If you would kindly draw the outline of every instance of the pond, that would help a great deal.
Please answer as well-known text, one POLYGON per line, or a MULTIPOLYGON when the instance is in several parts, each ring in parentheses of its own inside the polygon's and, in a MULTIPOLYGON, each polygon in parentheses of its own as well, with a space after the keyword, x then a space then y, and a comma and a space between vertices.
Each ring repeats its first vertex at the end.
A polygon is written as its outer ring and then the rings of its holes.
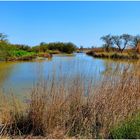
MULTIPOLYGON (((5 91, 12 91, 16 94, 19 95, 27 93, 33 86, 35 84, 42 79, 47 81, 47 80, 52 78, 54 77, 57 79, 55 80, 65 77, 63 78, 67 77, 66 81, 67 80, 69 80, 74 77, 82 75, 85 82, 91 79, 95 82, 98 82, 104 75, 108 73, 112 73, 116 71, 121 71, 124 66, 129 65, 131 65, 126 61, 116 61, 100 59, 94 59, 94 58, 83 53, 76 53, 78 54, 74 54, 74 56, 54 55, 52 59, 51 60, 45 59, 47 60, 41 60, 29 62, 0 62, 0 89, 4 90, 5 91)), ((131 63, 132 67, 135 63, 131 63)))

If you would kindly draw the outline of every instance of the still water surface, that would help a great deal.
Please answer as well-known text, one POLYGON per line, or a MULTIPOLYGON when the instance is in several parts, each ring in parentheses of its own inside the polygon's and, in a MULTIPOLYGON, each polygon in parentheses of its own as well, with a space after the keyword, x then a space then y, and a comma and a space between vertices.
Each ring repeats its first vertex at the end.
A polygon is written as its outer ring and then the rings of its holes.
POLYGON ((62 77, 67 77, 67 81, 79 75, 83 75, 83 81, 84 79, 86 83, 86 80, 91 79, 96 82, 100 80, 105 74, 109 72, 110 73, 117 69, 117 71, 121 71, 122 67, 123 67, 129 63, 127 62, 122 62, 100 59, 94 59, 94 58, 82 53, 78 53, 80 54, 75 54, 75 56, 66 56, 54 55, 54 56, 51 60, 45 59, 47 60, 43 60, 31 62, 0 62, 0 89, 4 90, 5 91, 11 90, 15 93, 19 95, 25 93, 32 88, 33 85, 41 79, 46 80, 48 80, 48 78, 52 78, 55 74, 55 79, 62 77))

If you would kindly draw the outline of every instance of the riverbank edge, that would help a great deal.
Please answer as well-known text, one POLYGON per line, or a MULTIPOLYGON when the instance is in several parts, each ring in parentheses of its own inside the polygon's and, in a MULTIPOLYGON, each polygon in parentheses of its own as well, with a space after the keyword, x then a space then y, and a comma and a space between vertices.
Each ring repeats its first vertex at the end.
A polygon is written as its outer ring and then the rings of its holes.
POLYGON ((74 53, 68 54, 69 53, 64 53, 58 52, 60 53, 56 52, 52 53, 53 52, 49 53, 42 53, 27 55, 28 56, 24 55, 26 56, 14 57, 10 57, 4 60, 0 60, 0 62, 4 62, 4 61, 8 62, 23 61, 30 61, 40 58, 46 58, 50 59, 54 56, 52 55, 64 56, 71 57, 76 55, 74 53))
POLYGON ((12 62, 17 61, 29 61, 39 58, 37 57, 45 58, 49 58, 47 59, 52 58, 52 54, 46 53, 43 53, 39 54, 33 54, 29 55, 25 56, 27 55, 23 56, 25 55, 18 57, 10 57, 4 60, 1 61, 11 62, 12 60, 12 62))
POLYGON ((95 58, 107 59, 120 60, 139 60, 140 58, 140 54, 136 53, 126 53, 112 52, 99 52, 89 51, 87 52, 86 53, 86 54, 95 58))

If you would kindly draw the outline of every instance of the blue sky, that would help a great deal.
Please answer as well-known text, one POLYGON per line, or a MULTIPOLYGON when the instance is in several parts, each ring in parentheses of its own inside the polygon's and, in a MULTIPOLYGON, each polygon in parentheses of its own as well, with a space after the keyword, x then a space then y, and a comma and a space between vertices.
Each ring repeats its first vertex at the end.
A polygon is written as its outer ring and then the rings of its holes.
POLYGON ((96 2, 95 1, 89 2, 82 2, 78 1, 68 2, 56 2, 52 1, 52 2, 47 1, 41 2, 29 2, 23 1, 25 2, 0 2, 0 32, 8 34, 10 42, 13 43, 18 43, 30 45, 32 46, 40 43, 41 42, 53 42, 58 41, 69 42, 69 41, 74 43, 78 46, 82 45, 85 47, 90 47, 93 45, 100 46, 102 43, 100 37, 107 34, 117 34, 128 33, 133 35, 140 34, 140 2, 100 2, 102 1, 96 2))

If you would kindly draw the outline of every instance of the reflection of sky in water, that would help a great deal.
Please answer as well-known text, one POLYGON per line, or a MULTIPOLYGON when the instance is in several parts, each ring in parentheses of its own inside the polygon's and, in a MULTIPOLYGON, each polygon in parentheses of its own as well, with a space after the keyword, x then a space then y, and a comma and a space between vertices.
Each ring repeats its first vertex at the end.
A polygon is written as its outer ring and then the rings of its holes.
POLYGON ((109 71, 112 71, 112 69, 121 69, 124 65, 123 63, 115 63, 114 61, 108 61, 100 59, 95 59, 92 57, 88 56, 84 54, 76 54, 76 56, 70 56, 72 57, 65 56, 61 56, 55 55, 49 62, 48 60, 39 62, 25 62, 7 63, 7 65, 13 65, 8 68, 7 66, 8 71, 4 71, 1 68, 0 75, 5 72, 6 73, 2 83, 0 86, 6 90, 11 88, 12 89, 18 94, 26 93, 27 89, 32 88, 32 85, 36 83, 37 81, 41 79, 45 80, 50 79, 55 75, 55 79, 58 80, 61 78, 65 78, 67 80, 66 81, 71 79, 77 76, 82 75, 83 81, 85 82, 91 79, 94 81, 100 80, 103 74, 109 71), (117 67, 116 68, 116 64, 119 66, 117 67))

